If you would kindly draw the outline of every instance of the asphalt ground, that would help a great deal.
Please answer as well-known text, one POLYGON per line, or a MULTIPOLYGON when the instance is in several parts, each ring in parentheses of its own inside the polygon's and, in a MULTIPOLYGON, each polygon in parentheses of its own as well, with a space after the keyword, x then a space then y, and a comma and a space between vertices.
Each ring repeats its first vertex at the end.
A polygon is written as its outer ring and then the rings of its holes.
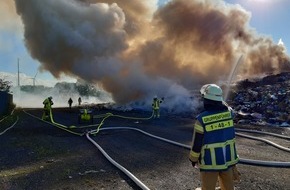
MULTIPOLYGON (((0 189, 8 190, 61 189, 118 189, 123 190, 140 188, 122 172, 112 165, 90 141, 84 136, 79 136, 51 125, 28 115, 18 109, 15 113, 19 118, 18 124, 0 136, 1 141, 0 146, 1 150, 0 163, 0 189)), ((101 131, 91 136, 113 159, 132 173, 148 187, 155 190, 164 189, 185 190, 194 189, 200 185, 199 171, 192 167, 188 159, 189 150, 184 148, 149 137, 136 131, 115 129, 117 130, 101 131)), ((152 119, 146 120, 133 118, 147 118, 151 116, 151 112, 133 111, 124 112, 102 109, 93 111, 96 116, 110 112, 117 115, 130 117, 130 119, 111 116, 105 120, 101 128, 112 127, 132 127, 140 129, 152 134, 184 144, 190 145, 192 136, 194 119, 173 115, 162 115, 160 119, 152 119)), ((241 173, 242 181, 236 185, 236 189, 290 189, 290 168, 273 168, 252 166, 239 164, 238 167, 241 173)), ((290 161, 289 152, 279 150, 261 142, 237 137, 237 145, 240 156, 244 158, 283 161, 290 161)), ((54 121, 63 125, 70 126, 90 125, 92 123, 78 123, 79 109, 58 108, 60 109, 53 109, 54 121)), ((255 128, 289 135, 289 129, 283 128, 273 128, 256 126, 255 128)), ((41 118, 42 109, 25 109, 29 113, 41 118)), ((70 130, 79 133, 84 133, 99 126, 70 130)), ((290 145, 289 141, 283 139, 283 146, 290 145)), ((100 123, 102 118, 95 118, 94 124, 100 123)), ((271 140, 282 141, 271 136, 271 140)), ((7 127, 2 124, 0 129, 7 127)))

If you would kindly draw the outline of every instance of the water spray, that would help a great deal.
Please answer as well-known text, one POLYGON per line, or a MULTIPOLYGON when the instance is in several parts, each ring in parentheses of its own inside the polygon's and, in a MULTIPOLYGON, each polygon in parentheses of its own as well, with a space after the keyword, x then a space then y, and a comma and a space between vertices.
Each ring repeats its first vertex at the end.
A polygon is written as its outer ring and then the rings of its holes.
POLYGON ((227 99, 229 94, 230 89, 230 85, 234 77, 234 75, 235 75, 239 65, 241 64, 243 59, 243 55, 241 55, 235 65, 233 66, 228 79, 224 95, 224 101, 226 102, 227 99))

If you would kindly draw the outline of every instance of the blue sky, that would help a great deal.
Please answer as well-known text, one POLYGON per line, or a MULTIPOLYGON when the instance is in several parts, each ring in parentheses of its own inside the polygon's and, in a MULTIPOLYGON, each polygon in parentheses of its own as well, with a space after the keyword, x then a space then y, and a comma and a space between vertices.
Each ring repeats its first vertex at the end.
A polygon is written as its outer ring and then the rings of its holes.
MULTIPOLYGON (((283 42, 287 49, 287 53, 289 56, 290 48, 290 28, 288 22, 289 17, 290 19, 290 13, 289 9, 290 5, 290 0, 225 0, 225 2, 232 4, 239 4, 246 10, 251 13, 251 19, 249 25, 256 30, 258 34, 265 35, 271 37, 276 44, 281 38, 283 42)), ((34 76, 37 71, 40 65, 35 59, 31 58, 24 44, 23 39, 23 32, 20 30, 14 31, 10 29, 6 29, 2 26, 6 26, 7 20, 5 21, 4 19, 0 19, 0 72, 17 73, 17 60, 19 57, 20 65, 20 71, 25 74, 30 76, 34 76)), ((48 72, 38 73, 38 78, 45 79, 54 79, 48 72)), ((170 0, 159 0, 160 5, 170 0)), ((0 7, 1 10, 1 4, 0 7)))
POLYGON ((226 2, 233 4, 240 4, 243 8, 251 13, 250 27, 255 28, 258 33, 264 35, 271 37, 275 43, 278 43, 281 38, 283 42, 287 49, 287 53, 289 56, 290 48, 290 28, 288 22, 288 18, 290 18, 290 13, 289 9, 290 5, 290 0, 226 0, 226 2))

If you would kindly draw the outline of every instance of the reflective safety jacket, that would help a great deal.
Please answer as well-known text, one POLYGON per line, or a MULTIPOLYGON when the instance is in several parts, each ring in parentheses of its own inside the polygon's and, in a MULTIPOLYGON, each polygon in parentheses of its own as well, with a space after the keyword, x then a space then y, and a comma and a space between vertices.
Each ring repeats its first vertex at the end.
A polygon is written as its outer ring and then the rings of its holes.
POLYGON ((192 148, 190 152, 190 159, 193 163, 199 161, 201 171, 217 171, 226 170, 230 167, 238 163, 239 159, 237 153, 235 143, 235 134, 233 120, 233 115, 231 110, 225 110, 221 111, 207 111, 203 112, 197 117, 197 121, 194 127, 194 139, 192 148))
POLYGON ((90 120, 91 119, 91 115, 89 114, 87 109, 84 109, 83 114, 81 114, 81 119, 84 120, 90 120))
POLYGON ((44 109, 51 109, 51 105, 53 105, 53 102, 48 98, 43 101, 44 107, 44 109))
POLYGON ((159 109, 160 107, 160 103, 162 103, 162 101, 158 99, 154 99, 152 104, 152 108, 155 109, 159 109))

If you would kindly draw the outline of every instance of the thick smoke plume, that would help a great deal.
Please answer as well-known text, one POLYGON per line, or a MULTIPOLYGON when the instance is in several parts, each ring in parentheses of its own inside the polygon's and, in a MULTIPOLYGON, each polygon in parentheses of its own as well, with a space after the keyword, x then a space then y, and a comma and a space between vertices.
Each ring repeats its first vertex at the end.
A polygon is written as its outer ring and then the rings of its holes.
MULTIPOLYGON (((21 25, 21 21, 15 10, 15 3, 11 0, 5 1, 7 0, 3 0, 1 1, 0 2, 0 54, 2 53, 6 54, 10 53, 11 49, 13 49, 13 42, 14 42, 11 38, 7 38, 11 33, 15 34, 15 37, 20 39, 21 37, 22 39, 22 33, 23 33, 21 25)), ((6 64, 4 60, 2 59, 1 58, 0 64, 6 64)))
POLYGON ((136 100, 151 99, 153 95, 172 97, 180 96, 189 97, 191 90, 197 89, 205 83, 216 83, 227 80, 233 65, 240 55, 244 55, 245 59, 240 67, 240 75, 251 76, 264 73, 284 71, 289 68, 289 58, 283 53, 283 47, 277 45, 269 38, 257 35, 248 25, 251 15, 238 5, 231 5, 215 0, 173 0, 162 7, 157 7, 157 0, 62 0, 15 0, 17 12, 21 17, 24 24, 24 33, 26 45, 33 57, 41 62, 43 70, 48 70, 57 78, 61 73, 80 78, 90 82, 101 84, 104 89, 111 93, 116 103, 126 103, 136 100))
POLYGON ((15 9, 15 4, 10 0, 6 1, 6 0, 0 2, 0 14, 1 12, 0 21, 0 31, 6 31, 11 32, 17 30, 19 30, 20 32, 21 27, 19 27, 20 23, 19 16, 16 14, 15 9))

